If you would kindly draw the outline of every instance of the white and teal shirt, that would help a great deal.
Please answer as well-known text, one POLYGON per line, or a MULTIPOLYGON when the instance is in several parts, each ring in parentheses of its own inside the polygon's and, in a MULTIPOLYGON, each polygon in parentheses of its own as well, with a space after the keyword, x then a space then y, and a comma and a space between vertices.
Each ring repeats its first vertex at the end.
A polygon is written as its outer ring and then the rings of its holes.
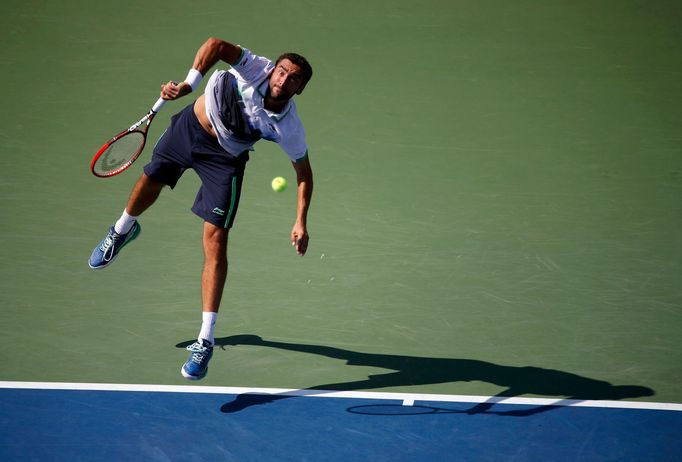
POLYGON ((294 101, 290 100, 280 114, 264 109, 264 99, 268 86, 268 78, 274 67, 274 63, 269 59, 252 54, 248 49, 242 48, 242 54, 238 62, 229 70, 216 70, 207 82, 205 90, 205 101, 206 113, 217 135, 219 143, 225 150, 236 155, 248 150, 253 150, 253 146, 260 138, 276 142, 293 162, 301 161, 307 154, 307 145, 303 125, 297 113, 294 101))

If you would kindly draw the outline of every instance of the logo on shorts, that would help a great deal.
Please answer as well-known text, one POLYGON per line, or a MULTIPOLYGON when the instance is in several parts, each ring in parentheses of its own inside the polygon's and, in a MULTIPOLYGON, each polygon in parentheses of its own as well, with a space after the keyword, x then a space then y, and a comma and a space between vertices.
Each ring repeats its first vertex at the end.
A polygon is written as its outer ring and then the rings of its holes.
POLYGON ((212 213, 216 214, 220 216, 224 216, 225 215, 225 211, 217 207, 212 210, 212 213))

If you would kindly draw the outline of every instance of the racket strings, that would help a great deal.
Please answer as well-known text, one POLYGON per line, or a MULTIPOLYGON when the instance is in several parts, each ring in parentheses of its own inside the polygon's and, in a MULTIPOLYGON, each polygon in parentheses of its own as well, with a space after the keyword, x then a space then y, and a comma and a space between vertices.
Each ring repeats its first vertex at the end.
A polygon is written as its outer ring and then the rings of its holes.
POLYGON ((96 174, 105 175, 111 174, 124 167, 135 159, 139 154, 144 144, 145 138, 143 133, 139 131, 133 131, 117 139, 108 146, 101 154, 93 166, 93 170, 96 174))

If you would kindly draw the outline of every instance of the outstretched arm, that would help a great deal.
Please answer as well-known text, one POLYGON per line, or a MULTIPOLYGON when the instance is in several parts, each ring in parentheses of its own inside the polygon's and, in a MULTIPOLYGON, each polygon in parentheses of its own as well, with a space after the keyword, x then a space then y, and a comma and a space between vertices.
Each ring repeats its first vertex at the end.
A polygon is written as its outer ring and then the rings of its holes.
MULTIPOLYGON (((217 38, 209 38, 198 50, 195 56, 192 68, 197 71, 203 76, 219 61, 223 61, 231 65, 236 63, 241 56, 242 50, 239 46, 217 38)), ((186 81, 178 83, 171 82, 162 85, 161 90, 161 97, 168 100, 173 100, 181 97, 191 92, 193 87, 186 81)))
POLYGON ((236 64, 241 55, 242 49, 238 46, 223 40, 213 38, 209 38, 198 50, 193 63, 193 68, 204 75, 219 61, 223 61, 231 65, 236 64))
POLYGON ((297 193, 297 209, 296 220, 291 235, 291 241, 293 246, 295 246, 297 254, 303 256, 306 252, 308 246, 309 236, 307 230, 307 215, 313 191, 313 173, 307 155, 302 161, 292 163, 297 175, 298 192, 297 193))

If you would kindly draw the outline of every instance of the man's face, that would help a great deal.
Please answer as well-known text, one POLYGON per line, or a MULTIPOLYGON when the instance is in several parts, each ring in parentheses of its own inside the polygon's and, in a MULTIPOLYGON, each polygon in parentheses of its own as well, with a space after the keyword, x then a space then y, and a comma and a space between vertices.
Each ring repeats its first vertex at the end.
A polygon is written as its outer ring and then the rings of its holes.
POLYGON ((270 77, 269 83, 270 95, 273 99, 281 101, 290 99, 296 94, 300 94, 303 90, 305 86, 303 80, 301 68, 287 59, 283 59, 277 64, 270 77))

